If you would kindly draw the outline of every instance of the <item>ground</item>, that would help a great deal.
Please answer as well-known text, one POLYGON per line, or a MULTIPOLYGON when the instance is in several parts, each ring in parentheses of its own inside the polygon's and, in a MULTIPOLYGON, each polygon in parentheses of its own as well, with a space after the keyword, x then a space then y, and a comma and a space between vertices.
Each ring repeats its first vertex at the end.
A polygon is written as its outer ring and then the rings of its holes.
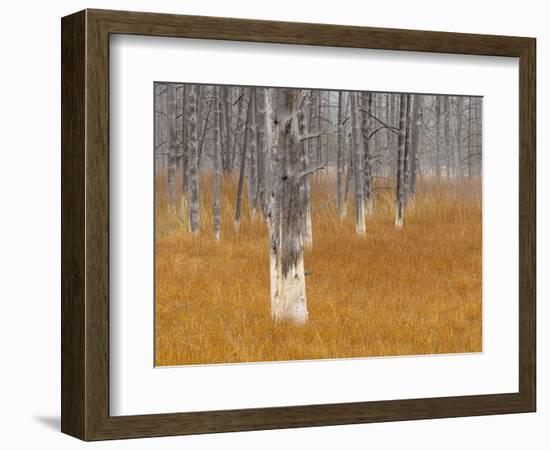
MULTIPOLYGON (((215 242, 212 229, 212 180, 208 174, 201 177, 201 231, 198 237, 188 233, 180 200, 175 211, 166 205, 165 178, 157 175, 156 218, 156 284, 155 313, 156 365, 177 365, 430 354, 480 352, 482 324, 481 191, 479 180, 440 180, 425 178, 419 181, 416 197, 407 205, 403 230, 394 228, 394 192, 389 189, 376 189, 373 212, 367 219, 367 235, 363 239, 355 233, 352 203, 345 221, 339 219, 334 201, 334 176, 320 173, 312 178, 313 226, 313 248, 305 253, 306 285, 309 320, 304 326, 272 322, 270 310, 268 232, 260 213, 253 216, 245 203, 239 232, 234 226, 236 180, 230 176, 223 181, 221 239, 215 242)), ((389 186, 388 182, 380 179, 380 185, 389 186)))

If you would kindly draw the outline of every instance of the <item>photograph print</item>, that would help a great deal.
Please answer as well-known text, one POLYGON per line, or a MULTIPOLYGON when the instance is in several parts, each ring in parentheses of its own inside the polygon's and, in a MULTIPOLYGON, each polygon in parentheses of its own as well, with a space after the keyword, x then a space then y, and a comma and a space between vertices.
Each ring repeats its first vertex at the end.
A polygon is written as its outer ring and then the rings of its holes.
POLYGON ((171 82, 154 82, 155 243, 155 366, 169 366, 470 353, 482 352, 482 96, 195 84, 171 82))

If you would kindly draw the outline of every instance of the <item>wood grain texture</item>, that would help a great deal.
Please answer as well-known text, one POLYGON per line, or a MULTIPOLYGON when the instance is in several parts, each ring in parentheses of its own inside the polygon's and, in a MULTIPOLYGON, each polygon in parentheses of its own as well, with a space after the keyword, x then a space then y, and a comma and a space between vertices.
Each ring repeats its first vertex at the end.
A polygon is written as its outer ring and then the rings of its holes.
POLYGON ((85 277, 85 249, 84 240, 85 230, 84 187, 85 126, 85 12, 80 12, 64 18, 62 24, 62 47, 61 51, 62 63, 62 121, 61 138, 62 148, 61 171, 61 182, 62 202, 61 206, 62 254, 61 260, 62 270, 61 287, 62 292, 61 351, 62 355, 61 380, 62 385, 61 426, 62 431, 82 438, 85 428, 84 420, 85 364, 84 358, 85 348, 85 316, 83 312, 85 297, 84 287, 85 277))
POLYGON ((535 347, 535 216, 535 119, 535 39, 527 38, 280 22, 96 10, 86 10, 64 18, 62 24, 62 431, 85 440, 93 440, 344 424, 523 412, 534 411, 536 402, 535 347), (520 255, 519 326, 520 330, 519 375, 519 393, 286 407, 114 417, 109 416, 109 109, 109 33, 343 47, 520 57, 520 255))

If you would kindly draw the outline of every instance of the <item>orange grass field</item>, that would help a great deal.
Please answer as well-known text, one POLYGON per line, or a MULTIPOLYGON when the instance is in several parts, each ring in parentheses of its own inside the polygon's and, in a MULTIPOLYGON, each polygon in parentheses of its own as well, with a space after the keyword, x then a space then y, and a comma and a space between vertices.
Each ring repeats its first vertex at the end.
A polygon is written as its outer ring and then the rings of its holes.
POLYGON ((198 237, 189 233, 180 207, 170 213, 166 203, 165 178, 157 174, 156 205, 156 299, 155 312, 156 366, 177 365, 453 353, 482 351, 482 257, 481 180, 444 181, 420 179, 415 199, 406 207, 404 229, 394 228, 394 193, 390 190, 376 190, 373 214, 367 217, 367 237, 356 236, 351 203, 346 220, 339 220, 334 201, 334 176, 320 173, 311 179, 313 238, 313 249, 305 252, 306 286, 309 320, 305 326, 272 322, 270 310, 268 231, 259 212, 253 219, 245 201, 239 233, 234 228, 236 181, 234 177, 223 179, 221 239, 217 242, 213 239, 212 210, 213 181, 207 174, 201 177, 201 231, 198 237))

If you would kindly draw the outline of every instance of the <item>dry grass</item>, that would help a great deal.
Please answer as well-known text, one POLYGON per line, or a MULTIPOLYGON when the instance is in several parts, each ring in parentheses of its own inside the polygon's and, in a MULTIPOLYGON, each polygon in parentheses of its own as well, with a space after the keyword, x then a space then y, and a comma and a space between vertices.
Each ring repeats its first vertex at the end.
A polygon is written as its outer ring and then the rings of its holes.
POLYGON ((362 239, 355 234, 352 207, 345 221, 339 220, 332 198, 334 189, 333 176, 316 175, 312 180, 313 206, 313 249, 305 255, 306 270, 313 272, 306 279, 309 322, 304 326, 272 322, 270 314, 267 229, 259 214, 253 219, 245 204, 239 233, 233 226, 235 179, 224 179, 221 240, 217 244, 212 236, 212 195, 211 180, 203 176, 201 188, 201 235, 196 237, 188 233, 180 210, 171 213, 166 206, 165 183, 161 176, 157 178, 156 258, 156 365, 171 365, 404 355, 473 352, 481 351, 482 310, 481 293, 481 193, 479 181, 445 182, 421 180, 415 200, 406 208, 404 229, 394 229, 393 192, 378 189, 373 214, 367 219, 367 237, 362 239))

